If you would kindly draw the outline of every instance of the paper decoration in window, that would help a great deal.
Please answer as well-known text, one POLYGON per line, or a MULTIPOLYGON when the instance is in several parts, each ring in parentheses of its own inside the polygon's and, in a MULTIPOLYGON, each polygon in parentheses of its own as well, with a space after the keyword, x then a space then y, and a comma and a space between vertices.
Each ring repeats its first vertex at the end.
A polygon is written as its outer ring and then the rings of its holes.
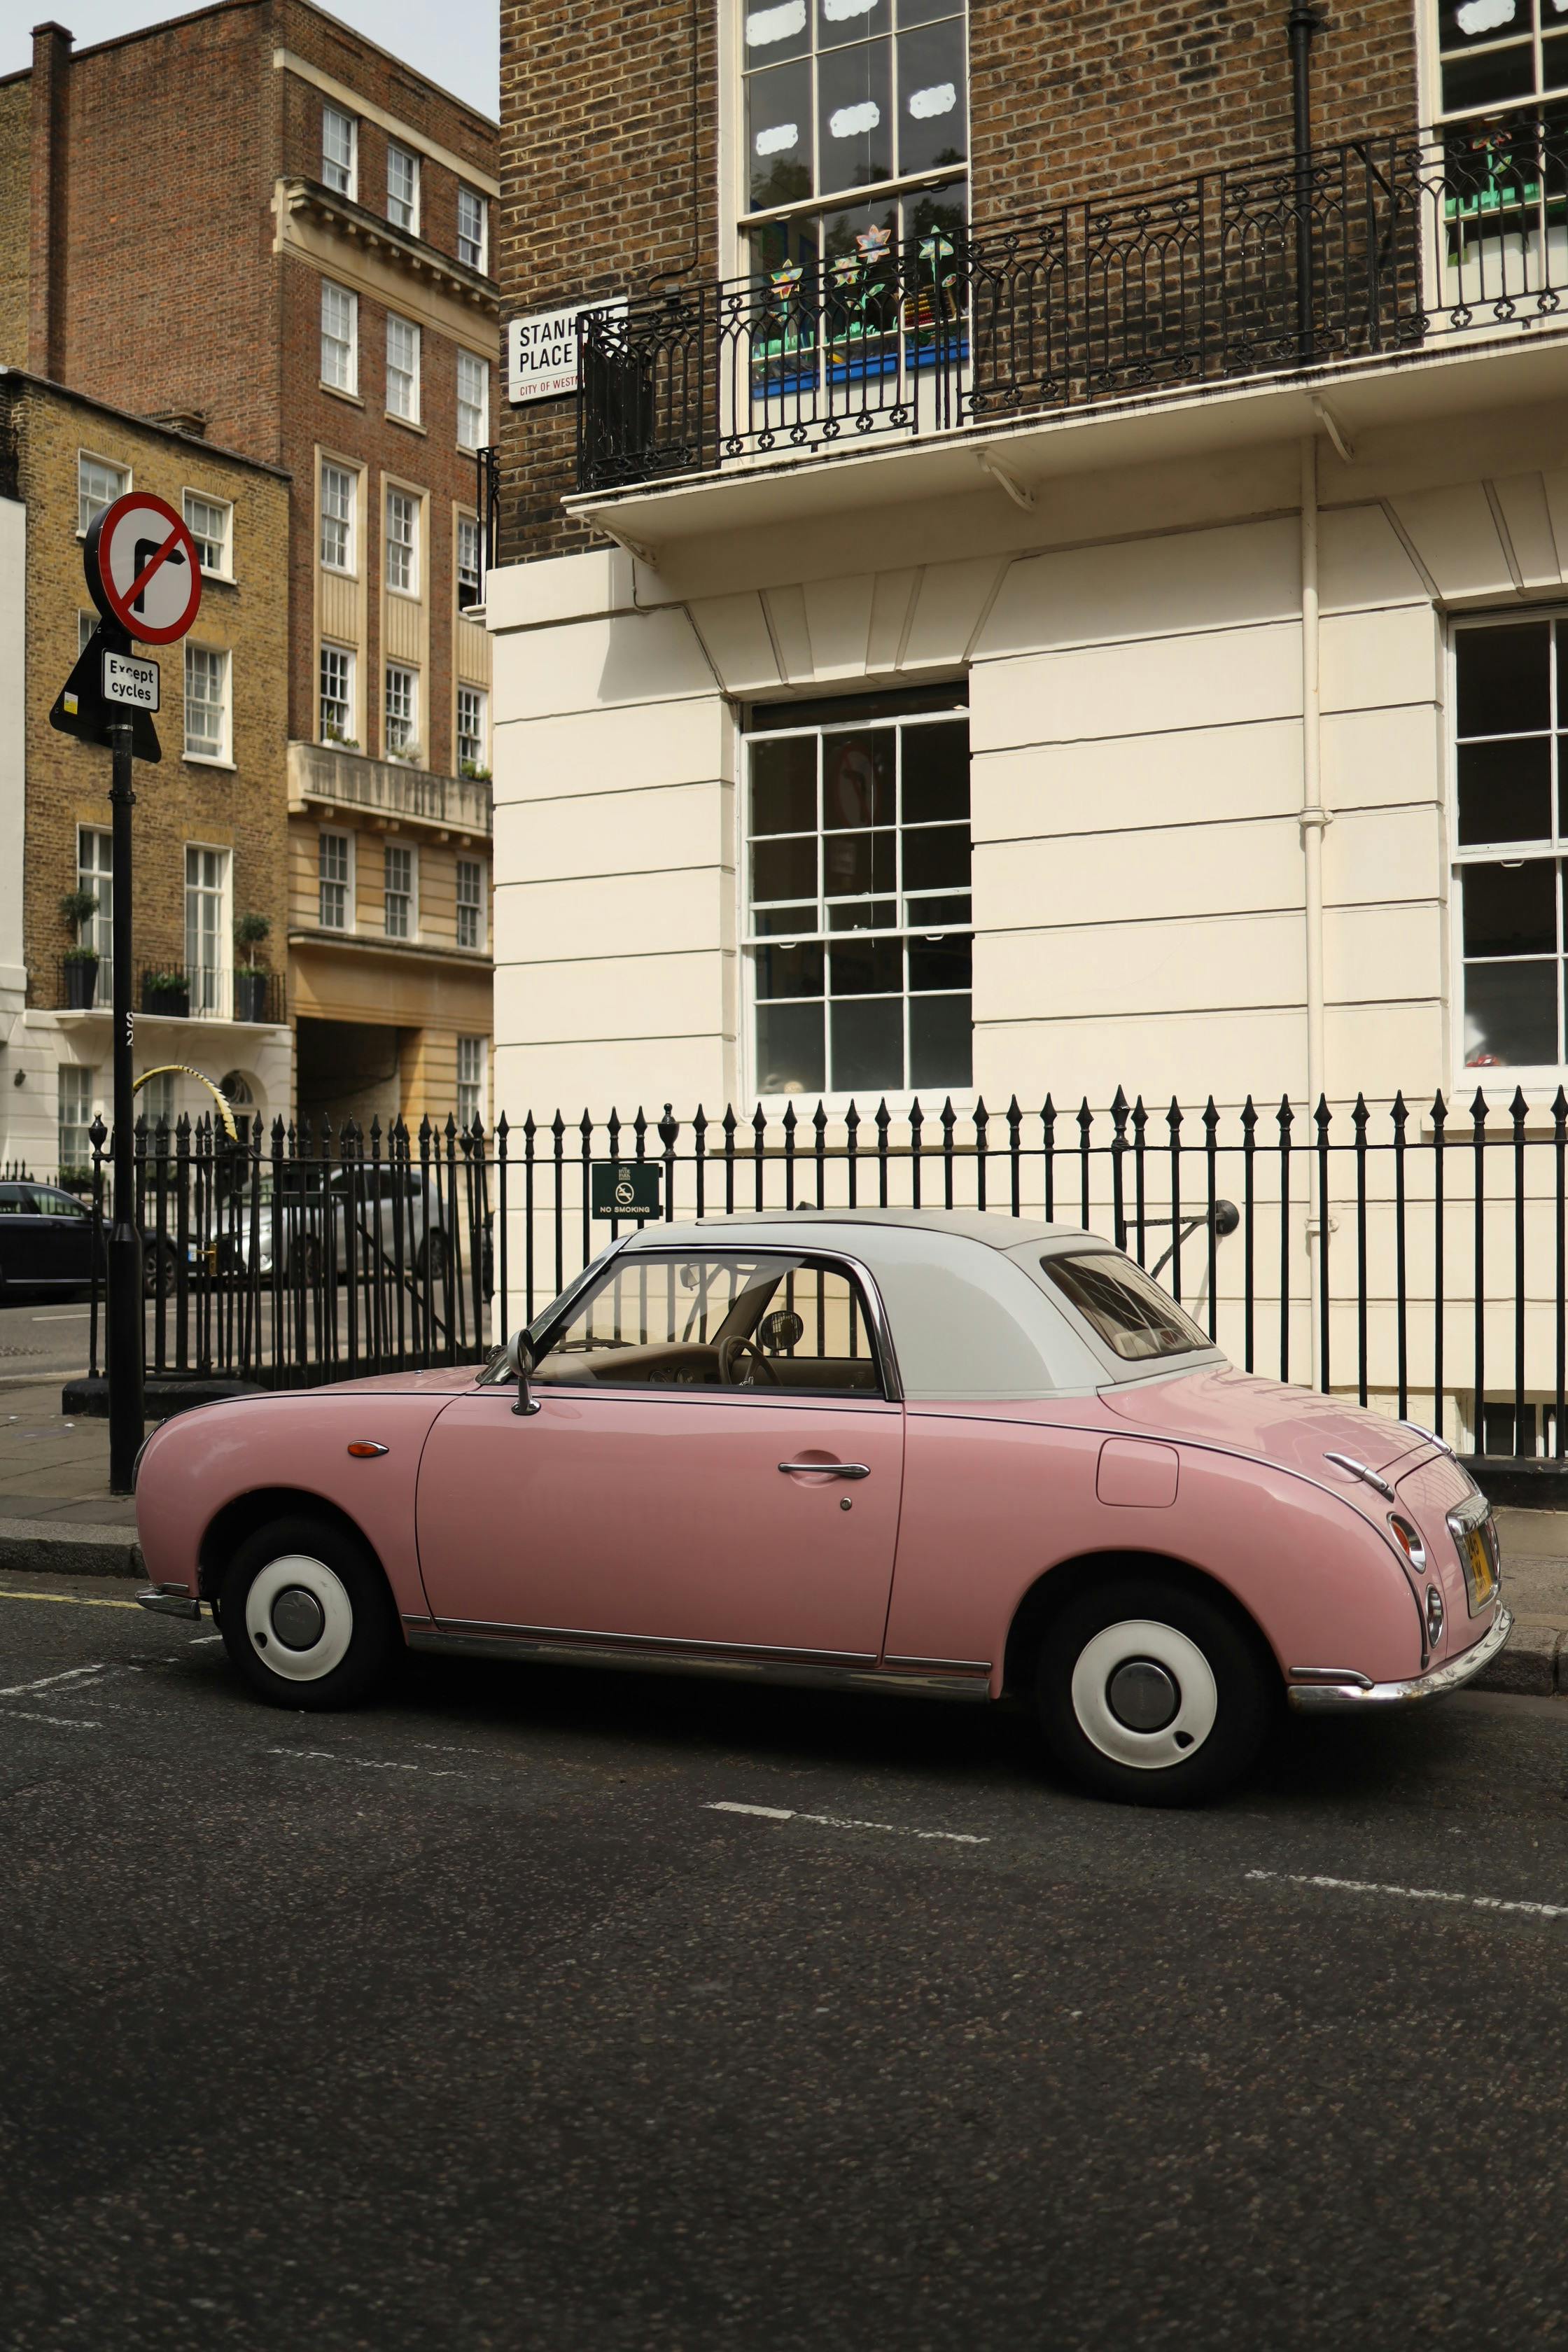
POLYGON ((766 155, 794 148, 797 143, 799 133, 797 125, 792 122, 770 127, 757 132, 754 142, 755 152, 760 155, 766 155))
POLYGON ((956 104, 957 96, 955 86, 950 81, 916 90, 911 93, 909 101, 909 112, 915 120, 923 120, 942 115, 952 110, 956 104))
POLYGON ((876 129, 881 121, 879 108, 874 100, 868 100, 836 110, 829 118, 830 135, 837 140, 857 137, 876 129))
POLYGON ((1459 31, 1468 36, 1472 36, 1512 23, 1517 13, 1517 0, 1465 0, 1455 13, 1459 31))
POLYGON ((762 47, 794 37, 805 30, 805 0, 784 0, 784 5, 752 12, 746 18, 745 36, 748 47, 762 47))

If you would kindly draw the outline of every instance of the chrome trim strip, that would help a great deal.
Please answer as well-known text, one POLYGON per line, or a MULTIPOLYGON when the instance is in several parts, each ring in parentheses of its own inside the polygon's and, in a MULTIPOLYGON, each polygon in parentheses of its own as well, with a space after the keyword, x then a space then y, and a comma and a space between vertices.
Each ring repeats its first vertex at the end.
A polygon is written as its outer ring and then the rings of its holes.
POLYGON ((924 1669, 953 1674, 990 1675, 993 1662, 969 1661, 932 1658, 916 1655, 894 1655, 890 1654, 884 1656, 883 1665, 889 1669, 924 1669))
POLYGON ((1367 1485, 1392 1504, 1396 1500, 1394 1489, 1382 1475, 1353 1457, 1334 1452, 1325 1452, 1323 1458, 1355 1479, 1367 1485))
POLYGON ((859 1480, 869 1476, 871 1473, 869 1465, 856 1463, 792 1461, 778 1463, 778 1470, 784 1474, 807 1474, 852 1480, 859 1480))
POLYGON ((171 1615, 193 1622, 199 1622, 201 1615, 201 1602, 182 1588, 168 1591, 160 1586, 134 1595, 137 1605, 151 1612, 171 1615))
POLYGON ((1288 1670, 1292 1681, 1306 1684, 1345 1685, 1369 1690, 1374 1686, 1371 1678, 1356 1670, 1347 1668, 1296 1666, 1288 1670))
POLYGON ((1464 1686, 1501 1652, 1513 1630, 1512 1613, 1500 1602, 1494 1622, 1480 1640, 1447 1664, 1411 1680, 1387 1683, 1363 1683, 1363 1686, 1312 1685, 1291 1686, 1288 1692, 1289 1703, 1295 1710, 1311 1712, 1352 1712, 1362 1708, 1414 1703, 1446 1695, 1464 1686))
POLYGON ((809 1648, 702 1641, 692 1638, 643 1635, 601 1630, 526 1625, 505 1621, 471 1621, 450 1617, 438 1617, 439 1628, 486 1638, 501 1637, 530 1643, 540 1642, 608 1645, 619 1649, 646 1649, 659 1653, 676 1652, 766 1659, 819 1661, 858 1667, 876 1665, 878 1654, 814 1650, 809 1648))
POLYGON ((893 1672, 875 1667, 810 1663, 815 1654, 731 1655, 684 1649, 653 1651, 616 1643, 575 1643, 544 1634, 458 1633, 409 1626, 408 1648, 421 1652, 643 1672, 707 1675, 774 1685, 840 1690, 873 1691, 973 1702, 989 1699, 988 1683, 977 1675, 943 1675, 931 1669, 918 1673, 893 1672))

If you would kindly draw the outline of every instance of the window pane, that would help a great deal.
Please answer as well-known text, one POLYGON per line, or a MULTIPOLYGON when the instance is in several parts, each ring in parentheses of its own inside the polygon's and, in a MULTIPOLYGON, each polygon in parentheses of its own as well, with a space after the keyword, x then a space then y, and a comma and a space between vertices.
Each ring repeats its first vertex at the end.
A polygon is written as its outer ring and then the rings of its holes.
POLYGON ((889 41, 879 40, 826 53, 818 61, 818 150, 823 188, 842 189, 870 184, 892 176, 891 64, 889 41))
POLYGON ((914 1087, 967 1087, 972 1082, 973 1031, 971 997, 965 995, 911 997, 910 1004, 910 1084, 914 1087))
POLYGON ((1549 727, 1549 624, 1542 623, 1460 631, 1457 639, 1458 698, 1458 731, 1461 737, 1519 732, 1549 727))
POLYGON ((786 948, 773 947, 759 950, 756 959, 756 992, 760 1001, 822 996, 824 985, 824 950, 819 943, 786 948))
POLYGON ((817 0, 817 45, 822 49, 888 32, 890 27, 892 11, 889 0, 817 0))
POLYGON ((1532 61, 1530 45, 1521 45, 1445 61, 1442 70, 1443 105, 1445 111, 1479 110, 1501 100, 1530 93, 1532 81, 1532 61))
POLYGON ((823 822, 826 830, 890 824, 895 821, 894 787, 894 738, 890 730, 825 736, 823 740, 823 822))
POLYGON ((1542 87, 1546 89, 1560 89, 1568 84, 1568 39, 1561 37, 1542 41, 1542 87))
POLYGON ((816 825, 816 738, 805 737, 752 743, 750 754, 752 833, 762 835, 815 830, 816 825))
POLYGON ((895 886, 895 833, 890 832, 838 834, 824 838, 825 894, 830 897, 863 896, 874 891, 890 891, 895 886))
POLYGON ((897 0, 898 23, 902 27, 948 16, 953 13, 953 0, 897 0))
POLYGON ((748 11, 744 20, 745 66, 749 68, 794 58, 808 47, 810 41, 807 0, 776 0, 770 5, 764 3, 748 11))
POLYGON ((1467 965, 1465 975, 1465 1022, 1464 1045, 1467 1066, 1493 1062, 1507 1065, 1552 1065, 1558 1060, 1557 1028, 1558 964, 1554 961, 1467 965))
POLYGON ((1532 0, 1438 0, 1439 45, 1445 55, 1525 34, 1533 28, 1532 0))
POLYGON ((751 205, 756 210, 796 201, 813 193, 811 161, 812 134, 811 64, 805 59, 749 76, 747 83, 747 130, 751 205))
POLYGON ((931 898, 910 898, 906 899, 906 921, 910 928, 928 932, 954 926, 967 927, 972 920, 972 898, 966 891, 931 898))
POLYGON ((1542 736, 1520 740, 1460 744, 1458 752, 1458 838, 1462 845, 1551 838, 1551 739, 1542 736))
POLYGON ((900 997, 887 999, 847 999, 831 1004, 833 1087, 835 1091, 898 1088, 903 1085, 903 1005, 900 997))
POLYGON ((808 896, 815 901, 817 890, 817 860, 816 838, 793 838, 756 843, 752 849, 752 897, 757 901, 800 899, 808 896))
POLYGON ((956 825, 906 832, 903 838, 905 891, 967 886, 970 877, 971 846, 968 827, 956 825))
POLYGON ((969 732, 967 720, 950 726, 920 726, 902 730, 903 793, 902 815, 905 824, 968 817, 970 811, 969 732))
POLYGON ((898 171, 905 174, 963 158, 966 149, 965 35, 963 19, 957 18, 901 36, 898 43, 899 115, 898 171))
POLYGON ((1555 953, 1557 945, 1555 898, 1556 866, 1552 860, 1538 859, 1516 866, 1478 865, 1463 868, 1464 944, 1466 956, 1520 956, 1539 953, 1555 953))
POLYGON ((1119 1356, 1133 1361, 1211 1348, 1207 1334, 1152 1277, 1118 1254, 1104 1252, 1041 1258, 1042 1271, 1119 1356))
POLYGON ((971 988, 973 943, 968 935, 933 939, 913 938, 909 943, 909 982, 911 992, 971 988))
POLYGON ((791 939, 815 931, 817 927, 817 905, 815 899, 807 903, 773 908, 756 912, 753 918, 753 931, 759 937, 791 939))
POLYGON ((903 974, 901 940, 893 939, 859 941, 832 948, 830 961, 832 992, 835 997, 886 993, 901 989, 903 974))
POLYGON ((827 929, 836 933, 894 929, 897 924, 897 899, 889 898, 866 900, 847 900, 835 902, 827 908, 827 929))
POLYGON ((759 1089, 764 1094, 818 1093, 825 1087, 824 1010, 820 1003, 773 1003, 758 1006, 756 1065, 759 1089))

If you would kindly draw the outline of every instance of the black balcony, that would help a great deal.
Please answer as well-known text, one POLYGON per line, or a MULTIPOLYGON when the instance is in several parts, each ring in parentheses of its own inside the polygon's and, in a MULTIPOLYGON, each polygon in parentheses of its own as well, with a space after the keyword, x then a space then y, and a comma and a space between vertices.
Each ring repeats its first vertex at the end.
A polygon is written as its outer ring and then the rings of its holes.
POLYGON ((911 437, 1415 350, 1445 337, 1520 334, 1550 325, 1568 297, 1568 108, 1489 123, 1371 137, 1144 190, 1045 208, 1014 223, 940 229, 863 257, 858 250, 771 274, 634 300, 626 312, 591 311, 579 323, 578 487, 597 491, 714 470, 731 462, 842 453, 889 435, 911 437))

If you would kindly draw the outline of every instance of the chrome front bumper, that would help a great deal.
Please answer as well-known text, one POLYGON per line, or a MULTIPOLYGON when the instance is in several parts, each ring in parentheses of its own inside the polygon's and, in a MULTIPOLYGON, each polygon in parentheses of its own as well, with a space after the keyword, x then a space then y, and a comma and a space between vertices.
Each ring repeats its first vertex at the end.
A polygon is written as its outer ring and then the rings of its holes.
POLYGON ((138 1606, 152 1612, 167 1614, 199 1622, 202 1604, 184 1587, 154 1585, 152 1589, 137 1593, 134 1597, 138 1606))
POLYGON ((1512 1614, 1500 1601, 1493 1622, 1480 1640, 1447 1664, 1410 1680, 1383 1683, 1347 1675, 1342 1679, 1292 1683, 1288 1691, 1289 1703, 1295 1710, 1308 1712, 1348 1712, 1420 1701, 1447 1695, 1464 1686, 1501 1652, 1512 1633, 1512 1614))

